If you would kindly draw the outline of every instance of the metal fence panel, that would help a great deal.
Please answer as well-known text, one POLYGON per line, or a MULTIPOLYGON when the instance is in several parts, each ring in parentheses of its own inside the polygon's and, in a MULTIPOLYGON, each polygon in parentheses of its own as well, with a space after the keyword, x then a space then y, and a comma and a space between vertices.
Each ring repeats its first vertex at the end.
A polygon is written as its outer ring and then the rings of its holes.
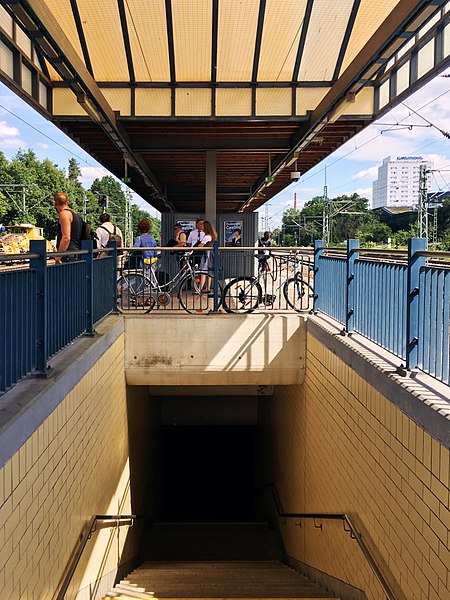
POLYGON ((450 307, 450 270, 433 267, 421 268, 420 279, 419 322, 420 324, 418 346, 418 367, 433 376, 447 384, 450 384, 449 373, 449 362, 450 358, 449 347, 450 307))
POLYGON ((2 333, 0 345, 0 393, 4 392, 18 381, 32 372, 36 365, 36 317, 35 304, 33 300, 36 296, 36 274, 34 270, 26 269, 0 272, 0 284, 2 292, 0 296, 0 325, 2 333))
POLYGON ((114 295, 113 280, 111 276, 111 271, 113 268, 113 256, 106 256, 93 261, 93 284, 94 288, 93 293, 93 322, 96 323, 111 312, 113 293, 114 295))
POLYGON ((319 267, 318 272, 315 276, 317 280, 317 289, 320 289, 321 296, 320 299, 320 311, 335 319, 343 325, 346 321, 346 291, 347 287, 346 276, 346 259, 338 257, 322 256, 319 259, 319 267))
POLYGON ((47 332, 48 340, 48 359, 79 336, 84 333, 86 321, 86 261, 76 261, 58 265, 48 265, 48 282, 47 286, 48 316, 47 332))
POLYGON ((356 290, 355 317, 355 331, 363 335, 399 357, 405 359, 407 285, 407 269, 406 265, 358 260, 355 264, 355 276, 358 282, 356 290))

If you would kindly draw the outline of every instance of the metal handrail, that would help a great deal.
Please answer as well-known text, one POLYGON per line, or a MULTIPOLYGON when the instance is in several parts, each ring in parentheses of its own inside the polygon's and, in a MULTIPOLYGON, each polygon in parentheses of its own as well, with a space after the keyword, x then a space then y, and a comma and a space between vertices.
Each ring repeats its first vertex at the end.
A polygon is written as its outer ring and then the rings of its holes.
POLYGON ((131 527, 137 515, 93 515, 89 521, 86 529, 82 535, 75 549, 73 557, 67 569, 67 572, 56 596, 54 600, 64 600, 67 591, 73 576, 75 572, 88 541, 96 529, 96 525, 97 521, 115 521, 114 524, 109 525, 109 527, 125 525, 129 523, 121 523, 121 521, 131 521, 131 527))
POLYGON ((344 522, 344 530, 350 533, 351 539, 355 539, 359 547, 367 561, 375 576, 382 588, 387 600, 404 600, 395 593, 382 572, 371 552, 357 528, 353 520, 348 514, 344 513, 285 513, 283 509, 276 485, 273 482, 264 486, 270 488, 279 519, 280 518, 332 520, 341 520, 344 522), (346 523, 349 529, 345 528, 346 523))

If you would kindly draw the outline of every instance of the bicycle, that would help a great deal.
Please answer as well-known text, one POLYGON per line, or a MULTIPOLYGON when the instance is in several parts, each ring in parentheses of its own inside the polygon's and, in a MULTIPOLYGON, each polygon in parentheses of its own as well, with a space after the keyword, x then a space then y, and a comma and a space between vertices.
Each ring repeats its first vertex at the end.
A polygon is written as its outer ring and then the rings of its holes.
POLYGON ((284 299, 288 307, 298 312, 302 312, 311 308, 314 295, 313 287, 310 282, 310 278, 313 268, 309 261, 305 261, 303 257, 296 254, 285 257, 272 255, 272 269, 260 270, 261 261, 258 261, 258 276, 241 276, 233 279, 226 285, 223 291, 223 307, 226 312, 235 313, 250 313, 254 311, 262 304, 266 307, 273 307, 280 295, 281 287, 284 299), (292 268, 292 274, 282 275, 284 269, 288 272, 292 268), (275 284, 280 274, 280 283, 276 288, 275 284), (303 274, 307 268, 307 276, 303 274))
MULTIPOLYGON (((161 283, 158 279, 157 274, 153 268, 146 269, 142 272, 135 270, 123 271, 117 280, 118 298, 118 310, 123 313, 128 313, 132 310, 144 313, 148 313, 155 308, 165 308, 172 303, 172 308, 178 308, 173 306, 173 294, 176 293, 180 308, 191 314, 205 314, 211 312, 214 308, 214 279, 213 275, 202 273, 194 268, 192 261, 193 251, 181 253, 181 269, 168 281, 161 283), (202 289, 202 275, 206 276, 206 280, 209 284, 207 290, 202 289)), ((218 296, 220 307, 222 295, 222 285, 218 281, 218 296)))

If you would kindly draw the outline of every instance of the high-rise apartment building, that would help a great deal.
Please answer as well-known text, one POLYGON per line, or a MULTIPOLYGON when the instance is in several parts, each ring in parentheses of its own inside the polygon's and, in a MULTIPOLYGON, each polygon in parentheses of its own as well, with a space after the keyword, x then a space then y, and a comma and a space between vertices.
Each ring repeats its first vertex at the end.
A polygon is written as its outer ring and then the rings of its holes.
MULTIPOLYGON (((378 169, 378 178, 373 183, 373 189, 372 208, 391 207, 407 207, 411 208, 417 206, 418 202, 419 187, 420 165, 425 164, 430 171, 432 163, 422 156, 389 156, 383 160, 382 164, 378 169)), ((427 173, 427 188, 430 192, 431 180, 431 172, 427 173)))

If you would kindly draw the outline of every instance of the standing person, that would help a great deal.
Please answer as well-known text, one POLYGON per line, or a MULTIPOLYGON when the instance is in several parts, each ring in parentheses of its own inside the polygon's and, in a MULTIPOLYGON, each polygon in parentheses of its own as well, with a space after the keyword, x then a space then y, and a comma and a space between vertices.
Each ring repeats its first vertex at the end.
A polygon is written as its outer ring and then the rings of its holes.
MULTIPOLYGON (((270 254, 270 250, 258 251, 259 271, 264 272, 268 270, 268 261, 270 254)), ((271 245, 270 232, 266 231, 261 239, 259 240, 258 245, 260 247, 269 248, 271 245)))
POLYGON ((204 229, 204 220, 199 218, 196 221, 196 229, 190 232, 187 242, 187 245, 191 247, 198 246, 203 240, 205 234, 204 229))
MULTIPOLYGON (((69 202, 66 194, 62 192, 58 192, 54 194, 54 206, 59 216, 57 225, 56 246, 58 252, 72 251, 80 249, 81 245, 82 223, 83 224, 81 217, 73 210, 69 208, 69 202)), ((76 260, 74 255, 69 257, 56 257, 54 262, 58 263, 76 260)))
MULTIPOLYGON (((135 238, 133 246, 135 248, 141 247, 145 248, 158 247, 155 239, 149 232, 151 228, 151 224, 149 220, 143 218, 138 224, 140 235, 135 238)), ((154 267, 154 265, 157 261, 157 252, 153 250, 142 250, 139 264, 139 268, 147 268, 154 267)))
MULTIPOLYGON (((187 246, 187 237, 184 231, 183 231, 181 223, 177 222, 174 226, 175 235, 174 239, 169 241, 168 245, 174 248, 179 248, 187 246)), ((171 252, 171 254, 175 254, 177 262, 180 267, 184 267, 185 263, 185 259, 181 257, 181 253, 177 252, 171 252)))
MULTIPOLYGON (((211 277, 208 273, 212 271, 214 266, 214 259, 212 250, 203 251, 203 255, 201 259, 199 269, 201 273, 200 290, 203 292, 207 292, 209 296, 212 296, 211 289, 211 277)), ((217 240, 217 233, 213 225, 208 221, 204 221, 203 225, 204 229, 204 235, 201 242, 199 243, 199 247, 212 247, 215 240, 217 240)))
POLYGON ((174 226, 175 234, 175 242, 177 243, 172 246, 174 247, 185 247, 187 244, 187 238, 182 228, 181 223, 177 222, 174 226))
POLYGON ((122 232, 119 227, 113 224, 110 219, 110 215, 108 213, 104 213, 100 215, 100 226, 96 229, 97 243, 97 248, 106 248, 110 239, 118 242, 118 246, 123 246, 123 236, 122 232))

